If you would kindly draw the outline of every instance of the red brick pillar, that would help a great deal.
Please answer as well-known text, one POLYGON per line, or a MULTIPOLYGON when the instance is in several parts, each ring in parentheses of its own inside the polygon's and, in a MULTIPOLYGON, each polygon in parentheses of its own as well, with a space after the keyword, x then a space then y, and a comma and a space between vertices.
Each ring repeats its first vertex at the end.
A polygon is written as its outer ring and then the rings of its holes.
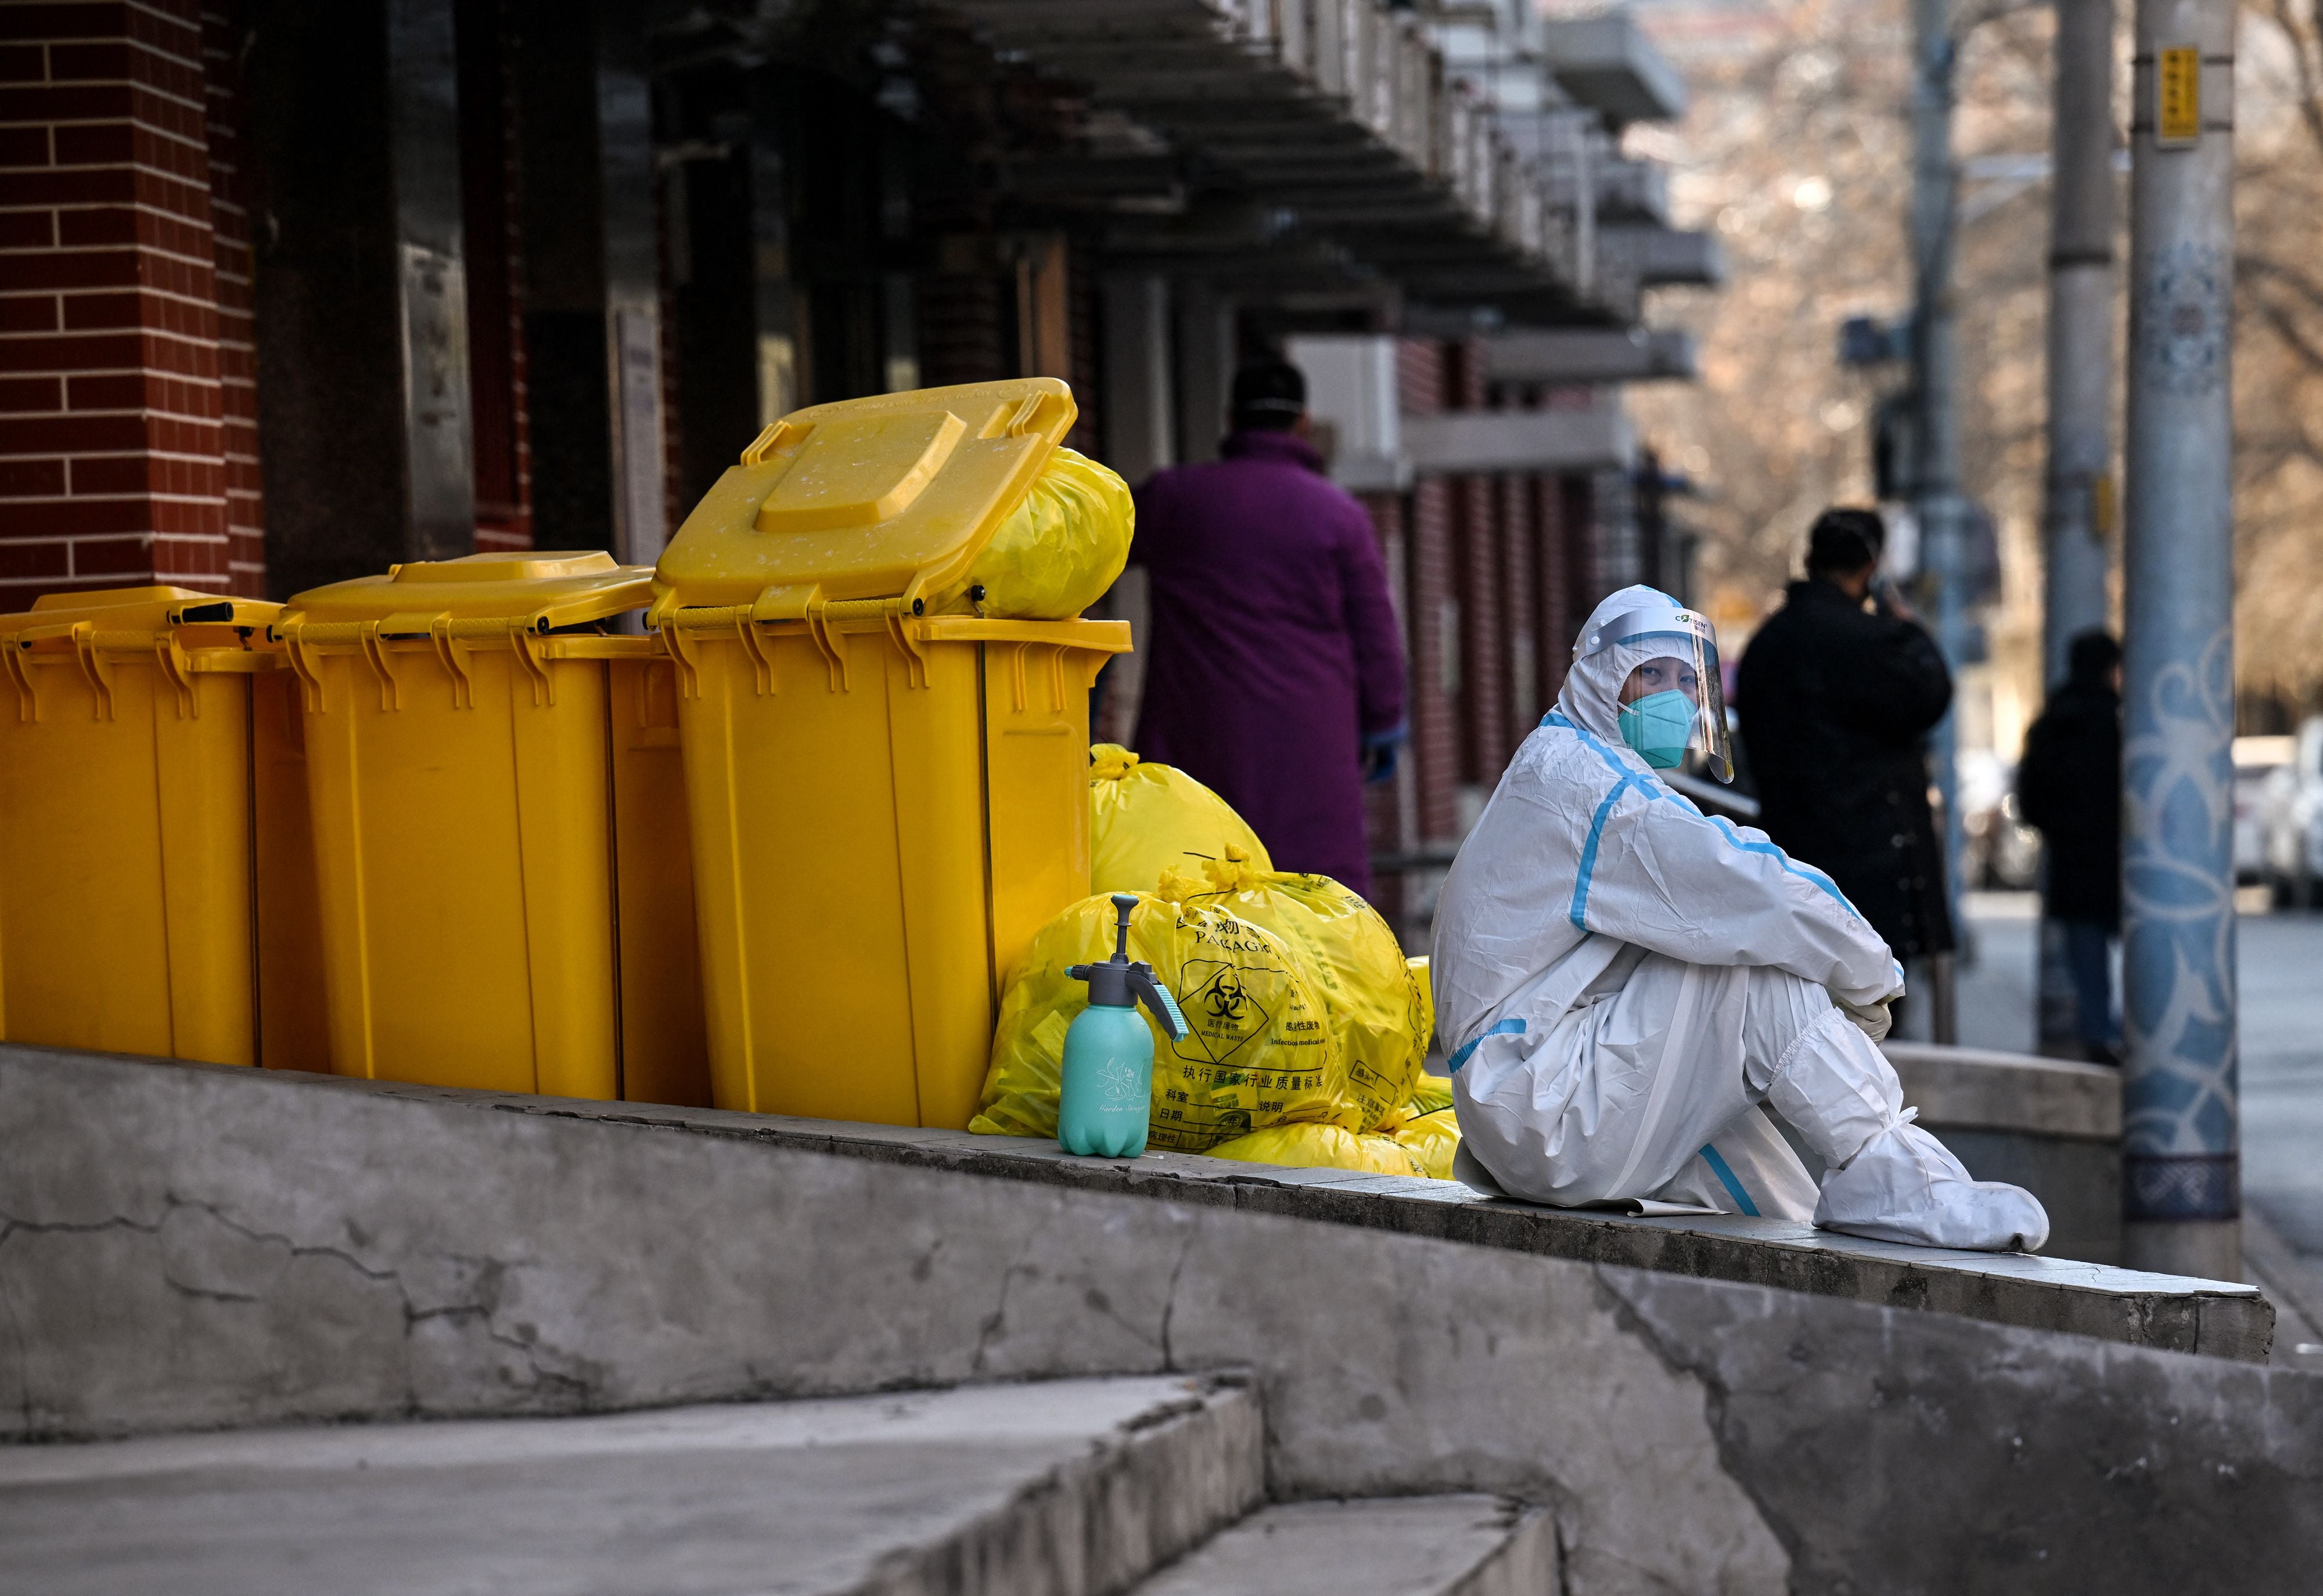
MULTIPOLYGON (((1508 666, 1510 619, 1502 565, 1503 537, 1499 482, 1490 476, 1466 475, 1451 479, 1454 555, 1460 617, 1461 690, 1458 696, 1462 778, 1486 791, 1497 784, 1510 752, 1508 666)), ((1486 399, 1480 348, 1473 342, 1444 344, 1446 408, 1459 410, 1483 409, 1486 399)))
MULTIPOLYGON (((525 267, 516 96, 509 62, 515 50, 506 7, 497 0, 460 0, 455 8, 465 303, 468 329, 471 433, 477 550, 483 553, 529 550, 533 540, 525 335, 525 267)), ((662 319, 665 439, 672 462, 682 461, 683 435, 677 424, 674 318, 665 304, 662 319)), ((673 483, 683 479, 679 463, 667 467, 673 483)))
POLYGON ((1527 477, 1510 475, 1494 479, 1500 509, 1501 596, 1506 622, 1505 679, 1507 685, 1507 753, 1511 754, 1535 727, 1547 704, 1539 693, 1538 656, 1542 643, 1538 618, 1534 497, 1527 477))
POLYGON ((202 13, 211 221, 216 285, 221 434, 231 590, 243 596, 262 596, 265 588, 264 515, 261 472, 252 289, 254 270, 243 140, 241 32, 223 11, 207 6, 202 13))
MULTIPOLYGON (((1425 478, 1415 483, 1409 495, 1406 527, 1406 618, 1410 665, 1409 755, 1414 774, 1413 794, 1419 836, 1430 840, 1455 834, 1459 748, 1452 682, 1446 679, 1458 669, 1449 645, 1458 624, 1452 562, 1450 492, 1443 478, 1425 478)), ((1430 415, 1445 408, 1442 344, 1407 338, 1397 344, 1397 375, 1400 408, 1405 415, 1430 415)))
POLYGON ((0 6, 0 244, 14 252, 0 257, 0 606, 16 610, 42 592, 157 582, 255 593, 262 580, 250 331, 247 225, 234 196, 238 161, 223 193, 213 187, 213 150, 233 160, 234 97, 228 87, 213 102, 206 73, 203 18, 195 0, 153 0, 153 4, 0 6))
POLYGON ((1564 526, 1564 498, 1558 478, 1537 473, 1523 479, 1523 492, 1530 506, 1535 584, 1533 615, 1538 635, 1536 653, 1537 689, 1544 711, 1554 704, 1562 687, 1577 628, 1571 619, 1571 584, 1564 526))
POLYGON ((1464 476, 1450 479, 1453 544, 1460 619, 1461 684, 1458 703, 1461 775, 1465 782, 1487 788, 1497 783, 1508 752, 1505 663, 1505 628, 1497 495, 1490 477, 1464 476))
MULTIPOLYGON (((1405 854, 1417 847, 1420 838, 1416 802, 1417 784, 1414 760, 1407 751, 1392 781, 1365 788, 1368 848, 1374 856, 1405 854)), ((1357 495, 1370 518, 1394 602, 1408 662, 1414 659, 1409 580, 1409 546, 1403 496, 1390 491, 1357 495)), ((1409 905, 1405 874, 1374 874, 1371 900, 1392 923, 1400 926, 1409 905)))

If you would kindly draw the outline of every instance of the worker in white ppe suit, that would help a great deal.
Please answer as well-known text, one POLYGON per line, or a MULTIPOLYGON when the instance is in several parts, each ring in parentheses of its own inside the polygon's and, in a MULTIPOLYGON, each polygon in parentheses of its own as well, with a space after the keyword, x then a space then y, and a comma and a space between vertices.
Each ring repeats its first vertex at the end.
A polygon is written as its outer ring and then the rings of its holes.
POLYGON ((1438 905, 1431 970, 1439 1032, 1450 1059, 1466 1171, 1481 1168, 1509 1196, 1564 1206, 1648 1199, 1803 1221, 1878 1239, 1954 1248, 2037 1251, 2049 1234, 2042 1206, 2019 1188, 1972 1179, 1945 1147, 1911 1123, 1895 1071, 1877 1047, 1903 977, 1888 949, 1825 876, 1790 859, 1760 832, 1707 817, 1656 775, 1697 746, 1721 780, 1732 775, 1713 634, 1705 620, 1656 590, 1635 585, 1608 598, 1589 619, 1557 704, 1518 752, 1451 870, 1438 905), (1790 1124, 1827 1166, 1819 1191, 1760 1104, 1790 1124))

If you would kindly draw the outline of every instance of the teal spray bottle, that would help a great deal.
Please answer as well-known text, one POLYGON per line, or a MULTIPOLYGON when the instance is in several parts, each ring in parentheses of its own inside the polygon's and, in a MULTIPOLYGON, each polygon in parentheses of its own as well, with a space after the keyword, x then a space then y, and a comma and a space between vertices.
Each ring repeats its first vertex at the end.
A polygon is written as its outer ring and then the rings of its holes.
POLYGON ((1151 1105, 1153 1050, 1152 1034, 1134 1007, 1142 1000, 1172 1041, 1185 1033, 1185 1023, 1175 1000, 1147 963, 1130 961, 1127 953, 1128 925, 1137 897, 1125 894, 1111 896, 1118 915, 1116 952, 1109 961, 1070 967, 1068 975, 1088 984, 1088 1005, 1070 1025, 1063 1047, 1058 1140, 1067 1152, 1088 1156, 1134 1159, 1146 1148, 1151 1105))

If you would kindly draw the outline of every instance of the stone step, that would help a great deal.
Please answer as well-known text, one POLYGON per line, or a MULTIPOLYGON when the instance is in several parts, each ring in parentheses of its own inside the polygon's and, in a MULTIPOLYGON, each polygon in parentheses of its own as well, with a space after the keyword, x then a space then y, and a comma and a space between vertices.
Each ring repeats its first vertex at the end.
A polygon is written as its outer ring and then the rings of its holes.
POLYGON ((1486 1494, 1299 1502, 1269 1507, 1235 1524, 1136 1588, 1135 1596, 1546 1596, 1557 1589, 1557 1546, 1548 1514, 1486 1494))
POLYGON ((1217 1380, 1147 1377, 1062 1380, 844 1399, 692 1407, 611 1416, 264 1430, 0 1450, 0 1590, 57 1596, 280 1596, 488 1590, 500 1596, 559 1592, 815 1596, 1097 1596, 1120 1591, 1254 1508, 1262 1497, 1262 1417, 1252 1391, 1217 1380))

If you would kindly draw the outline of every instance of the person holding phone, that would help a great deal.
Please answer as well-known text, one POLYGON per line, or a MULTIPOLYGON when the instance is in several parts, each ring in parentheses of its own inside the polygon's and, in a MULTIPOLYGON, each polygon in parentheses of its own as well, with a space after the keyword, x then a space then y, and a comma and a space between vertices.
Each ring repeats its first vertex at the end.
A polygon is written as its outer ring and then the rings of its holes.
POLYGON ((1955 948, 1943 856, 1931 810, 1925 739, 1951 705, 1953 682, 1937 644, 1900 594, 1878 574, 1886 527, 1876 509, 1833 507, 1820 514, 1810 531, 1805 579, 1790 583, 1784 604, 1751 637, 1737 674, 1736 711, 1760 806, 1760 826, 1788 855, 1826 872, 1907 967, 1955 948))

